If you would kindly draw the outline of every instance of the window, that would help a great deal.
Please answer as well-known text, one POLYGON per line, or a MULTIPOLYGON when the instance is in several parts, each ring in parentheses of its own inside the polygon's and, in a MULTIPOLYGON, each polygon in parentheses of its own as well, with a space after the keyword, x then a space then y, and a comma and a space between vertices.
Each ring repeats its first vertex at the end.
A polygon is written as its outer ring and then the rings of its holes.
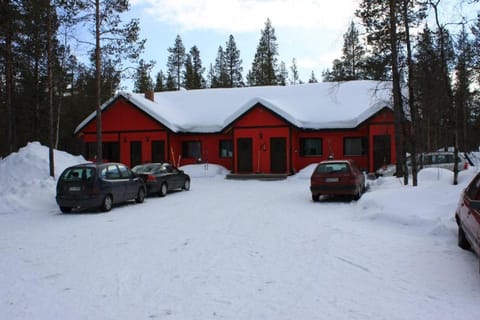
POLYGON ((182 157, 186 158, 190 158, 201 159, 201 143, 198 141, 184 141, 182 145, 182 157))
POLYGON ((102 177, 103 177, 108 180, 120 179, 120 173, 116 165, 109 165, 109 166, 103 169, 101 173, 102 177))
POLYGON ((233 141, 231 140, 220 140, 219 145, 220 154, 220 158, 232 158, 233 156, 233 141))
MULTIPOLYGON (((118 142, 104 142, 102 145, 102 149, 103 159, 109 161, 116 162, 120 161, 120 146, 118 142)), ((90 142, 86 144, 85 156, 86 158, 92 160, 97 158, 97 142, 90 142)))
POLYGON ((320 138, 300 138, 300 156, 319 156, 323 154, 323 146, 322 139, 320 138))
POLYGON ((366 137, 357 137, 355 138, 344 138, 344 155, 347 156, 358 156, 367 155, 368 151, 368 141, 366 137))
POLYGON ((120 165, 119 164, 118 168, 120 172, 120 175, 123 179, 127 179, 131 178, 131 173, 129 169, 126 166, 120 165))

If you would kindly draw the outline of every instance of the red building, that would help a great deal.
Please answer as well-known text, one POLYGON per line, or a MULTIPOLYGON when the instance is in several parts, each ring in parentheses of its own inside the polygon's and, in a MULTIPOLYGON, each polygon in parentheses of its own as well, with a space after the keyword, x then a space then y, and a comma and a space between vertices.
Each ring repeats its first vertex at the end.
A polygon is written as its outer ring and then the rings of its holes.
MULTIPOLYGON (((142 94, 120 93, 102 105, 103 155, 106 160, 119 161, 131 166, 142 163, 166 161, 182 165, 202 162, 222 165, 234 173, 294 173, 312 163, 316 163, 329 157, 354 159, 360 167, 372 172, 384 164, 395 163, 395 148, 393 114, 391 107, 391 82, 351 81, 342 83, 323 83, 286 86, 255 87, 224 89, 209 89, 142 94)), ((85 156, 92 160, 96 155, 96 122, 95 111, 76 128, 75 133, 85 144, 85 156)))

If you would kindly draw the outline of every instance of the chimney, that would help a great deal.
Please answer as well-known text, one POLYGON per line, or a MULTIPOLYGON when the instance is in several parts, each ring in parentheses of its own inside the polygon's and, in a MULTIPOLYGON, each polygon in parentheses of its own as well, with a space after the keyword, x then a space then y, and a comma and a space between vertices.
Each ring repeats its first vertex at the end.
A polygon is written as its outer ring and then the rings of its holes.
POLYGON ((152 90, 147 90, 144 94, 145 98, 152 101, 153 103, 154 99, 154 91, 152 90))

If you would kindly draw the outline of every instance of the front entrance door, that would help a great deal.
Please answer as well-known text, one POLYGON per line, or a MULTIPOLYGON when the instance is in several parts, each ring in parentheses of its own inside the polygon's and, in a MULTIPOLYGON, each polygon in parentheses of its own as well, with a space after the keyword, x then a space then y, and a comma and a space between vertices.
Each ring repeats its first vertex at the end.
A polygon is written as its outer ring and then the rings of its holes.
POLYGON ((252 146, 252 138, 237 138, 237 149, 238 173, 251 173, 253 170, 252 146))
POLYGON ((374 171, 381 167, 385 164, 391 164, 391 150, 390 145, 391 147, 390 141, 391 137, 388 135, 379 135, 373 137, 374 146, 373 150, 374 158, 374 171))
POLYGON ((287 169, 286 152, 286 138, 270 138, 270 163, 271 173, 286 173, 287 169))
POLYGON ((140 141, 131 141, 130 144, 130 167, 132 168, 142 162, 142 142, 140 141))

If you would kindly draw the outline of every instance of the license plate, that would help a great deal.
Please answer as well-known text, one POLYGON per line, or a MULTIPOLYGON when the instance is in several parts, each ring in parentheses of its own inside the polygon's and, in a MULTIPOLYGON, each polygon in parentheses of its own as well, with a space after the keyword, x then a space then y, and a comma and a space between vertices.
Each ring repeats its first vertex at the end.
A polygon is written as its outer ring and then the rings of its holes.
POLYGON ((336 177, 334 178, 327 178, 326 177, 325 182, 338 182, 339 180, 340 179, 336 177))
POLYGON ((73 191, 74 192, 79 191, 82 189, 79 187, 69 187, 69 191, 73 191))

